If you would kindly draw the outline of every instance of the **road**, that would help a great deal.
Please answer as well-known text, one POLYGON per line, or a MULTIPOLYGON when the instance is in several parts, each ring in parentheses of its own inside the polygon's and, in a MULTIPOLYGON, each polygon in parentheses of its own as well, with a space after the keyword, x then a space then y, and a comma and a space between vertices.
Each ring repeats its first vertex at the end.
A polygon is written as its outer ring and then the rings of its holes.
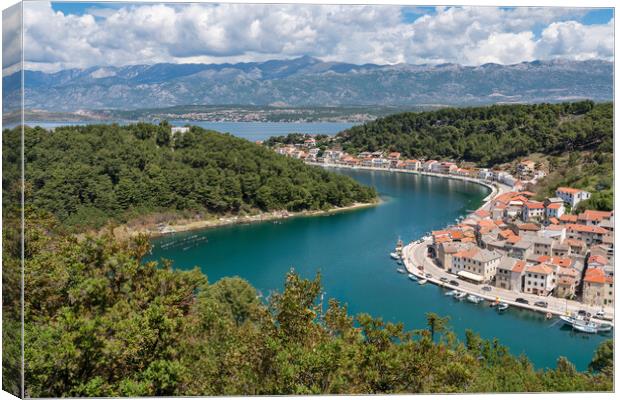
MULTIPOLYGON (((476 295, 490 301, 494 301, 497 299, 510 305, 544 313, 549 312, 556 315, 564 315, 584 309, 594 315, 601 308, 589 306, 579 302, 549 296, 545 297, 503 289, 492 286, 490 291, 483 291, 482 287, 487 285, 479 285, 460 280, 456 275, 449 273, 435 264, 433 260, 427 256, 427 246, 432 242, 428 240, 421 243, 411 243, 403 248, 403 261, 408 272, 420 277, 429 272, 432 276, 427 282, 476 295), (459 286, 454 286, 448 283, 440 282, 442 277, 452 280, 458 280, 459 286), (547 309, 532 305, 537 301, 542 301, 549 303, 547 309), (516 303, 516 298, 523 298, 528 300, 529 304, 516 303), (417 267, 421 265, 425 269, 421 272, 417 267)), ((613 307, 605 309, 605 321, 597 321, 607 323, 614 318, 613 307)))

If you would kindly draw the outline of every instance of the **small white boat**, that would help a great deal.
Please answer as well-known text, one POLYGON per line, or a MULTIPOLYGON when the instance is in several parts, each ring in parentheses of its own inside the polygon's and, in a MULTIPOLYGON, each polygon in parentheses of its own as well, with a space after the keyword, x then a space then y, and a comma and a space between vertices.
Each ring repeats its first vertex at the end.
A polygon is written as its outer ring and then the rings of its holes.
POLYGON ((405 269, 401 268, 397 268, 396 270, 397 272, 402 274, 406 273, 405 269))
POLYGON ((476 304, 480 303, 483 299, 475 295, 469 295, 468 297, 467 295, 467 300, 472 303, 476 304))
POLYGON ((467 295, 466 293, 462 292, 457 292, 453 297, 458 300, 460 300, 466 297, 467 295))
POLYGON ((447 296, 453 296, 459 292, 455 290, 452 290, 447 292, 444 294, 447 296))
POLYGON ((410 273, 409 275, 408 273, 408 278, 413 281, 417 281, 419 279, 416 276, 410 273))
POLYGON ((599 333, 602 332, 608 332, 612 330, 613 326, 610 324, 598 324, 597 326, 597 330, 599 333))
POLYGON ((399 260, 401 258, 399 254, 395 252, 391 252, 390 255, 390 257, 396 260, 399 260))
POLYGON ((585 323, 575 323, 571 326, 576 330, 585 333, 593 334, 598 332, 596 325, 591 323, 583 324, 585 323))
POLYGON ((425 285, 423 284, 427 283, 427 279, 423 278, 421 279, 419 279, 418 282, 419 285, 425 285))
POLYGON ((506 303, 499 303, 497 306, 497 308, 498 312, 502 312, 509 308, 509 305, 506 303))
POLYGON ((397 260, 397 264, 400 265, 404 264, 403 263, 401 260, 397 260))

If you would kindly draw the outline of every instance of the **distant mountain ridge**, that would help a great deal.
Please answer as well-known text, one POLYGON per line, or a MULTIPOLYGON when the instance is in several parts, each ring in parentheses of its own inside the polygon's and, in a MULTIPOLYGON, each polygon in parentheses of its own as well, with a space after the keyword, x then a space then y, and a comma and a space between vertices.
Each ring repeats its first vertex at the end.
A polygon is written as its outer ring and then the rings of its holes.
MULTIPOLYGON (((555 102, 578 99, 611 100, 613 96, 613 63, 601 60, 575 61, 562 60, 525 62, 512 65, 486 64, 478 66, 464 66, 456 64, 424 65, 399 64, 395 65, 364 64, 360 65, 338 62, 325 62, 315 58, 305 56, 296 59, 230 64, 161 64, 62 70, 54 73, 26 70, 25 75, 25 106, 29 109, 43 109, 53 111, 74 111, 80 109, 129 109, 165 107, 189 104, 222 105, 228 104, 310 106, 376 105, 393 106, 434 104, 449 105, 470 105, 512 102, 555 102)), ((19 85, 19 73, 3 77, 5 104, 15 103, 19 85)))

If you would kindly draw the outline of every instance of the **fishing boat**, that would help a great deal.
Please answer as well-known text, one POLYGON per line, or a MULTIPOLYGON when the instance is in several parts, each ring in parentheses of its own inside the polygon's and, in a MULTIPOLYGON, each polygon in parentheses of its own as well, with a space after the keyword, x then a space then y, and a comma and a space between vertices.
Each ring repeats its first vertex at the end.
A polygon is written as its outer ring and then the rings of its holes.
POLYGON ((460 300, 466 297, 467 295, 466 293, 462 292, 457 292, 453 297, 458 300, 460 300))
POLYGON ((416 276, 410 273, 409 275, 408 273, 408 278, 413 281, 417 281, 418 280, 416 276))
POLYGON ((400 237, 399 238, 396 245, 395 250, 398 254, 399 253, 402 251, 404 244, 400 237))
POLYGON ((400 255, 399 254, 395 252, 391 252, 390 255, 390 257, 396 260, 399 260, 400 259, 400 255))
POLYGON ((455 290, 452 290, 445 293, 446 296, 453 296, 457 294, 459 292, 455 290))
POLYGON ((418 280, 418 284, 421 285, 423 285, 427 283, 427 279, 423 278, 422 278, 418 280))
POLYGON ((600 333, 605 332, 609 332, 612 330, 613 326, 610 324, 598 324, 597 327, 597 331, 600 333))
POLYGON ((508 309, 509 307, 510 306, 506 303, 499 303, 497 306, 497 310, 498 312, 502 312, 508 309))
POLYGON ((598 330, 596 324, 590 323, 576 323, 572 324, 573 329, 581 332, 586 333, 592 334, 597 333, 598 330))
POLYGON ((397 268, 396 270, 397 272, 402 274, 406 273, 405 269, 401 268, 397 268))
POLYGON ((476 304, 480 303, 483 299, 482 298, 472 294, 472 295, 467 296, 467 300, 472 303, 476 304))

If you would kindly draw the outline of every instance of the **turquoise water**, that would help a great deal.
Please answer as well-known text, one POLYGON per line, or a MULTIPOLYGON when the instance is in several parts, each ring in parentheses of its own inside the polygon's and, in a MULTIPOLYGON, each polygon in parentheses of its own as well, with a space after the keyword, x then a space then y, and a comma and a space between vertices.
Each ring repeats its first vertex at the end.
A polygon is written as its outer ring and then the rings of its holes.
POLYGON ((319 134, 333 135, 354 125, 353 123, 319 122, 300 123, 282 122, 220 122, 200 121, 178 120, 171 120, 170 123, 175 126, 194 125, 207 129, 229 133, 236 136, 244 138, 250 141, 264 140, 272 136, 286 135, 290 133, 319 134))
MULTIPOLYGON (((179 120, 170 120, 171 125, 176 126, 193 125, 208 129, 231 134, 252 141, 264 140, 272 136, 286 135, 290 133, 319 134, 335 135, 336 133, 354 126, 354 123, 322 122, 294 123, 286 122, 221 122, 201 121, 179 120)), ((54 122, 48 121, 27 121, 26 125, 39 126, 46 129, 56 128, 60 126, 70 126, 96 124, 103 123, 98 121, 88 121, 68 122, 58 121, 54 122)), ((115 122, 122 125, 133 122, 120 120, 115 122)), ((10 128, 17 126, 16 122, 3 127, 10 128)))
POLYGON ((396 264, 388 257, 400 235, 404 241, 415 240, 431 230, 443 227, 468 210, 477 208, 488 191, 479 185, 454 180, 375 171, 358 171, 341 169, 337 171, 377 188, 384 202, 376 207, 326 216, 293 218, 276 224, 272 222, 225 227, 176 235, 155 240, 151 259, 167 258, 173 260, 175 267, 185 269, 199 265, 212 282, 226 276, 239 276, 249 281, 266 295, 272 290, 282 288, 286 272, 293 266, 303 277, 313 277, 317 270, 321 271, 327 298, 333 297, 348 304, 350 314, 366 312, 390 321, 402 321, 407 329, 425 328, 425 313, 431 312, 450 317, 450 326, 462 339, 468 327, 486 338, 497 338, 515 354, 525 353, 537 367, 554 367, 558 356, 565 356, 580 369, 585 369, 603 336, 579 334, 561 328, 557 322, 547 321, 540 314, 512 309, 501 315, 486 306, 456 301, 444 295, 444 291, 433 285, 420 286, 395 271, 396 264))

